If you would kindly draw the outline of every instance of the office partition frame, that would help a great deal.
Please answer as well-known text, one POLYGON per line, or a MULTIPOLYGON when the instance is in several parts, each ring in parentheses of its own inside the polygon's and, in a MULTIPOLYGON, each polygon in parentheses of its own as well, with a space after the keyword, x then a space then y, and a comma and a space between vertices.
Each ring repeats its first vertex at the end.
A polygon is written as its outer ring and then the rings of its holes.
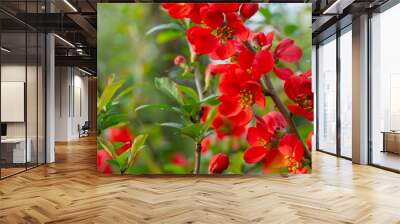
POLYGON ((341 60, 340 53, 340 37, 347 32, 351 32, 351 27, 352 23, 347 24, 343 27, 340 27, 338 23, 335 24, 336 28, 336 32, 319 41, 316 45, 316 76, 315 74, 316 80, 316 104, 315 108, 316 112, 316 118, 314 122, 316 122, 316 150, 324 153, 346 159, 347 160, 352 160, 352 158, 342 155, 341 150, 341 118, 340 114, 341 110, 340 105, 341 101, 340 92, 341 70, 340 61, 341 60), (335 60, 336 66, 336 139, 335 137, 336 143, 336 152, 334 153, 328 151, 324 149, 320 148, 319 139, 319 109, 320 111, 319 104, 319 96, 320 90, 319 86, 320 80, 319 76, 320 58, 318 49, 320 48, 321 43, 325 42, 329 42, 331 41, 336 41, 336 62, 335 60), (331 37, 335 36, 335 38, 331 37))
MULTIPOLYGON (((0 22, 0 44, 2 47, 2 34, 7 33, 22 33, 25 37, 25 76, 24 101, 25 145, 25 168, 22 170, 6 176, 2 173, 3 169, 0 165, 0 180, 2 180, 34 168, 47 163, 47 112, 46 114, 47 103, 46 99, 47 93, 47 80, 46 82, 47 72, 47 33, 41 31, 23 22, 2 8, 0 3, 1 13, 6 15, 17 22, 21 23, 24 27, 24 30, 19 30, 15 32, 8 32, 1 29, 2 24, 0 22), (35 137, 36 139, 36 159, 35 163, 29 163, 30 165, 28 168, 28 155, 27 151, 28 145, 28 121, 27 98, 28 68, 28 33, 36 37, 36 45, 35 49, 36 63, 32 65, 36 66, 36 94, 36 123, 36 136, 32 136, 32 142, 35 137), (42 110, 41 119, 39 113, 39 57, 43 60, 41 72, 41 79, 43 91, 41 92, 42 110), (42 142, 39 143, 39 121, 42 121, 42 142), (39 160, 39 156, 40 152, 39 147, 41 143, 41 147, 42 156, 42 161, 39 160), (41 39, 42 48, 40 52, 39 51, 40 46, 39 41, 41 39)), ((36 13, 39 13, 39 3, 46 3, 42 0, 24 0, 26 1, 19 1, 25 5, 25 16, 27 16, 28 10, 28 2, 31 3, 36 4, 36 13)), ((1 52, 0 55, 0 83, 2 80, 2 75, 1 71, 3 60, 1 52)), ((0 159, 1 157, 1 145, 0 143, 0 159)), ((0 101, 1 99, 1 91, 0 92, 0 101)), ((1 114, 0 116, 0 124, 1 122, 1 114)), ((0 104, 0 110, 2 109, 0 104)), ((47 13, 47 6, 46 11, 47 13)), ((1 84, 0 89, 1 90, 1 84)))
POLYGON ((400 0, 389 0, 382 4, 377 8, 371 9, 366 12, 368 16, 368 32, 367 36, 368 40, 368 55, 367 53, 368 61, 368 72, 367 76, 368 80, 368 116, 368 156, 367 161, 368 159, 368 165, 396 173, 400 173, 400 170, 377 164, 373 163, 373 143, 372 138, 373 140, 372 125, 372 95, 373 91, 372 84, 372 42, 373 38, 372 37, 372 19, 374 13, 383 13, 388 10, 397 5, 400 4, 400 0))

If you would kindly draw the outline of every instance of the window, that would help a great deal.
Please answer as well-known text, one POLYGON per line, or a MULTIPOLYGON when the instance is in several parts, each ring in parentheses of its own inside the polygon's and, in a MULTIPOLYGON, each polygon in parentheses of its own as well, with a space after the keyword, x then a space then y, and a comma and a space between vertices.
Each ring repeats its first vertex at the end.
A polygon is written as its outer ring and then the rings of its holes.
POLYGON ((320 150, 332 153, 336 153, 336 78, 337 74, 336 67, 336 36, 333 36, 324 43, 320 44, 318 50, 318 146, 320 150))

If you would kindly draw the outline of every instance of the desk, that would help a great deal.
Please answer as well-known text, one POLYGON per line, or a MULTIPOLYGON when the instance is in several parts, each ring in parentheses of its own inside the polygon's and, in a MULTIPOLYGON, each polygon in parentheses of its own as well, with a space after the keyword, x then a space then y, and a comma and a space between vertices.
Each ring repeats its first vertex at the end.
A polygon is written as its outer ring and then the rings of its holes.
POLYGON ((25 138, 4 138, 6 139, 1 139, 1 147, 2 152, 1 153, 2 159, 6 159, 6 163, 12 163, 17 164, 22 163, 31 162, 31 148, 32 142, 30 138, 28 138, 26 142, 28 143, 26 149, 26 153, 25 150, 25 138))
POLYGON ((400 154, 400 132, 398 131, 384 131, 383 134, 383 151, 381 152, 390 152, 400 154))

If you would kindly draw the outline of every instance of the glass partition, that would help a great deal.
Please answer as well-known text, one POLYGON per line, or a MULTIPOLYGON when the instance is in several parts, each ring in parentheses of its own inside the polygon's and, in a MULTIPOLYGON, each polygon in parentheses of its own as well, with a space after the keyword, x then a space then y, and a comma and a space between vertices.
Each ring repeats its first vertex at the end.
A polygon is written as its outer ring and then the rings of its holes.
MULTIPOLYGON (((45 48, 46 40, 44 34, 32 27, 18 20, 7 14, 0 12, 0 44, 1 48, 0 67, 0 90, 1 95, 0 100, 1 141, 0 148, 0 177, 1 179, 37 166, 37 165, 45 163, 45 63, 46 55, 45 48)), ((27 7, 27 1, 20 1, 18 4, 18 13, 28 12, 31 13, 36 13, 43 9, 39 5, 39 1, 33 1, 29 2, 27 7)), ((9 6, 5 2, 1 2, 0 6, 9 6)))
POLYGON ((349 158, 353 157, 352 156, 352 34, 351 25, 342 31, 340 38, 340 155, 349 158))
POLYGON ((331 153, 336 153, 336 94, 336 78, 337 74, 336 63, 336 36, 333 36, 325 42, 319 45, 318 50, 318 120, 318 150, 325 151, 331 153))
POLYGON ((371 118, 370 133, 372 143, 371 147, 371 162, 376 165, 396 170, 400 170, 400 101, 398 97, 400 94, 400 70, 398 52, 400 52, 400 45, 397 43, 400 38, 400 30, 395 28, 400 20, 400 5, 397 5, 382 13, 374 15, 371 19, 372 38, 371 57, 372 62, 371 83, 370 114, 371 118))

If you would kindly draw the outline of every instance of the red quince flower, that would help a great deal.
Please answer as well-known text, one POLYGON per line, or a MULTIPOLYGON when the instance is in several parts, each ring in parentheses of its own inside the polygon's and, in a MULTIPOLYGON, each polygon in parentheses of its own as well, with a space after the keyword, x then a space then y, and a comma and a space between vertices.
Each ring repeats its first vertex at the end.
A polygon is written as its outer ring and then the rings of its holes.
POLYGON ((269 153, 271 151, 276 149, 278 145, 280 140, 285 132, 287 124, 285 119, 281 113, 277 112, 271 112, 261 118, 257 116, 257 120, 256 127, 249 128, 247 136, 247 140, 250 146, 244 153, 244 160, 248 163, 256 163, 262 161, 269 153))
POLYGON ((177 166, 184 167, 188 165, 187 159, 186 159, 185 155, 184 155, 180 153, 174 153, 171 158, 171 162, 175 165, 177 166))
POLYGON ((200 9, 203 7, 209 5, 206 3, 161 3, 162 7, 165 8, 172 17, 178 19, 189 18, 194 22, 198 24, 200 24, 202 21, 200 14, 200 9))
POLYGON ((245 77, 250 76, 255 80, 259 80, 261 76, 267 73, 272 70, 275 62, 274 59, 268 49, 264 49, 260 51, 256 52, 250 51, 247 47, 243 47, 239 53, 237 60, 237 64, 239 65, 239 68, 243 70, 241 75, 247 76, 245 77), (243 73, 247 73, 247 75, 245 74, 243 73))
POLYGON ((117 155, 119 155, 131 148, 134 138, 133 134, 131 133, 127 127, 123 127, 119 128, 110 128, 109 131, 109 141, 114 142, 125 143, 124 145, 117 149, 116 150, 117 155))
POLYGON ((216 174, 214 173, 220 174, 226 169, 228 168, 229 164, 229 157, 226 155, 222 153, 219 153, 211 158, 209 165, 209 173, 212 174, 216 174))
POLYGON ((213 121, 211 126, 215 129, 216 133, 218 139, 222 139, 226 136, 230 136, 239 137, 243 135, 246 130, 246 129, 245 125, 240 125, 231 121, 231 120, 225 117, 218 113, 216 117, 213 121))
POLYGON ((311 75, 311 71, 306 72, 306 73, 295 76, 291 76, 287 81, 286 79, 284 86, 284 90, 287 95, 290 99, 294 101, 294 104, 289 104, 288 109, 294 114, 298 115, 302 115, 308 120, 313 121, 313 97, 312 88, 311 75))
POLYGON ((211 137, 207 136, 209 137, 205 137, 201 142, 201 152, 203 153, 207 153, 209 150, 209 148, 211 144, 211 137))
POLYGON ((97 170, 102 173, 109 174, 113 174, 113 172, 111 168, 111 164, 107 161, 112 159, 111 155, 108 154, 107 151, 103 150, 97 150, 97 170))
POLYGON ((280 142, 278 148, 279 152, 283 155, 289 172, 292 173, 303 172, 301 160, 302 160, 304 153, 304 148, 303 144, 300 139, 298 139, 296 135, 292 134, 287 134, 280 142))
POLYGON ((270 49, 272 47, 272 43, 274 38, 274 32, 270 32, 266 35, 262 32, 258 32, 260 33, 255 34, 254 39, 258 45, 264 49, 270 49))
POLYGON ((258 3, 243 3, 241 7, 240 8, 240 14, 243 18, 248 19, 251 17, 258 11, 259 7, 258 3))
POLYGON ((291 63, 295 63, 301 59, 302 55, 302 49, 294 43, 294 41, 290 39, 283 39, 283 40, 279 42, 274 51, 274 57, 281 60, 291 63))
POLYGON ((252 108, 253 105, 256 104, 261 108, 265 108, 265 97, 263 94, 261 86, 259 82, 254 80, 247 74, 243 70, 239 69, 235 69, 235 71, 226 73, 221 76, 219 88, 222 95, 219 98, 221 103, 218 108, 220 113, 224 116, 228 117, 231 121, 240 126, 248 124, 251 120, 253 115, 252 108))
POLYGON ((202 17, 203 22, 208 26, 206 27, 194 26, 189 29, 187 33, 188 40, 192 46, 193 50, 196 54, 209 54, 212 59, 217 60, 223 60, 232 57, 236 52, 236 47, 240 42, 248 39, 250 33, 246 26, 243 23, 242 19, 235 12, 224 12, 216 9, 210 6, 211 7, 203 7, 200 12, 202 17))

